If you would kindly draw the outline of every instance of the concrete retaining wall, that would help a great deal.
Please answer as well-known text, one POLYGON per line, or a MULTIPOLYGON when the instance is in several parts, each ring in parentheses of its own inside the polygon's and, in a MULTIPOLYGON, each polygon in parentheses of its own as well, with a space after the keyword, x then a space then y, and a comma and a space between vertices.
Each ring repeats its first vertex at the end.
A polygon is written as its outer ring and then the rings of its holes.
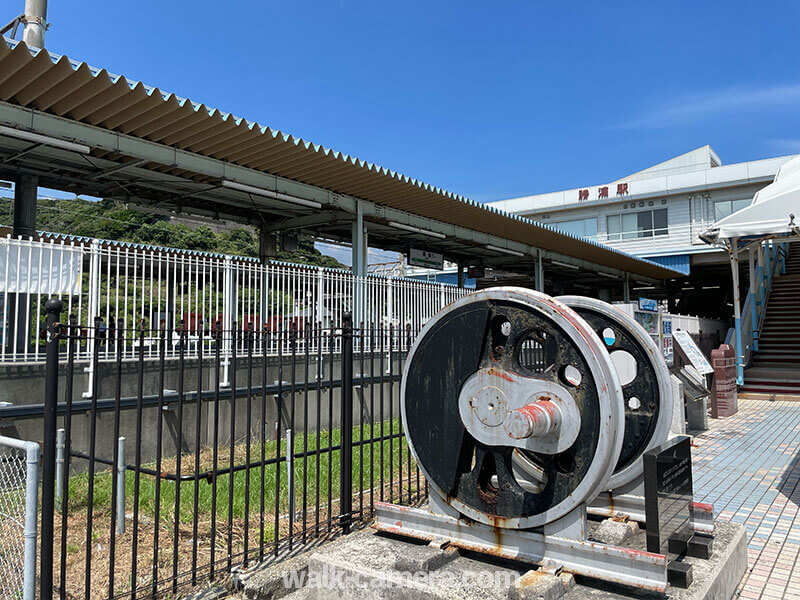
MULTIPOLYGON (((334 428, 340 426, 341 388, 327 389, 328 380, 341 380, 340 355, 323 359, 321 391, 317 392, 317 363, 314 358, 308 364, 308 378, 314 387, 306 393, 301 389, 292 394, 290 385, 283 390, 282 436, 289 425, 293 395, 295 431, 310 430, 334 428)), ((44 365, 3 365, 0 369, 0 401, 10 402, 15 406, 42 404, 44 400, 44 365)), ((388 381, 354 389, 353 423, 359 424, 362 412, 361 397, 365 406, 364 421, 381 419, 380 393, 383 386, 383 418, 388 419, 391 411, 394 418, 399 418, 399 382, 391 383, 389 361, 383 354, 383 373, 388 381)), ((162 457, 175 457, 180 430, 184 452, 192 452, 198 446, 196 402, 184 402, 181 421, 178 417, 178 402, 171 399, 164 411, 162 439, 162 457)), ((231 414, 233 414, 233 436, 237 443, 247 438, 248 398, 241 396, 232 401, 229 387, 220 389, 217 429, 219 446, 227 446, 231 438, 231 414)), ((266 439, 275 439, 278 403, 275 395, 265 397, 265 418, 262 418, 262 394, 256 390, 250 401, 251 439, 258 442, 264 426, 266 439)), ((291 357, 267 357, 266 385, 275 384, 278 380, 304 382, 306 375, 304 357, 297 356, 293 378, 291 357)), ((142 409, 141 446, 143 463, 152 462, 156 459, 158 433, 158 406, 150 406, 142 409)), ((204 359, 201 370, 196 359, 184 361, 184 392, 195 392, 199 376, 204 390, 215 390, 215 365, 213 359, 204 359)), ((96 456, 111 460, 114 446, 114 410, 97 412, 96 427, 96 456)), ((42 442, 42 417, 32 417, 0 422, 0 434, 42 442)), ((72 415, 72 447, 73 451, 89 453, 91 426, 90 412, 84 411, 72 415)), ((127 439, 126 461, 133 464, 137 426, 137 412, 134 408, 121 410, 119 434, 127 439)), ((201 447, 212 445, 215 430, 214 413, 215 401, 212 397, 201 402, 199 443, 201 447)), ((109 362, 98 365, 98 397, 102 399, 116 397, 117 363, 109 362)), ((125 360, 121 366, 121 397, 135 397, 138 389, 138 365, 136 360, 125 360)), ((144 363, 142 391, 144 396, 159 394, 159 361, 147 359, 144 363)), ((84 363, 75 366, 73 377, 73 402, 84 400, 88 377, 84 363)), ((178 390, 180 373, 178 359, 170 359, 165 363, 164 390, 178 390)), ((248 374, 247 358, 238 358, 236 372, 236 389, 247 388, 248 374)), ((364 377, 380 377, 380 356, 376 353, 370 367, 370 354, 365 354, 363 367, 364 377)), ((252 361, 252 385, 255 389, 262 384, 264 358, 258 357, 252 361)), ((59 380, 59 403, 65 402, 67 366, 62 363, 59 380)), ((391 371, 397 377, 402 371, 403 355, 395 355, 391 371)), ((359 354, 354 359, 354 378, 363 371, 359 354)), ((73 471, 85 470, 86 460, 73 459, 73 471)), ((65 415, 58 415, 58 427, 64 427, 65 415)))

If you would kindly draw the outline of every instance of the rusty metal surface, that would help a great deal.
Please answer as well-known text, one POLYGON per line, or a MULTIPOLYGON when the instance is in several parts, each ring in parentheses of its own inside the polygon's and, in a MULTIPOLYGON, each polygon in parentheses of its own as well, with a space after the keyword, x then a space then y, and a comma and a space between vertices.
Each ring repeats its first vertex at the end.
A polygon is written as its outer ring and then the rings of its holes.
POLYGON ((570 390, 556 382, 540 378, 532 378, 508 371, 496 366, 481 369, 467 379, 459 394, 459 412, 462 423, 473 438, 487 446, 511 446, 536 453, 555 454, 568 450, 574 443, 579 433, 581 417, 570 390))
POLYGON ((603 332, 607 327, 613 331, 612 341, 604 344, 609 352, 628 352, 637 364, 636 378, 622 386, 625 415, 625 429, 622 449, 609 485, 611 489, 620 487, 632 481, 642 473, 641 455, 646 451, 667 440, 673 409, 673 399, 668 370, 660 349, 645 330, 631 317, 614 306, 597 299, 579 296, 561 296, 561 300, 578 312, 603 339, 603 332), (633 398, 639 402, 630 403, 633 398))
POLYGON ((513 411, 510 416, 505 419, 503 424, 506 432, 509 436, 518 439, 548 435, 559 431, 562 419, 562 413, 560 407, 547 395, 538 397, 538 400, 513 411))
POLYGON ((601 313, 581 307, 574 308, 593 328, 600 336, 606 328, 611 328, 616 335, 613 344, 608 347, 609 352, 628 352, 634 359, 637 365, 636 378, 622 387, 625 403, 625 428, 622 449, 616 465, 615 472, 619 471, 639 459, 652 439, 660 412, 661 401, 655 368, 642 346, 627 329, 620 326, 618 322, 601 313), (634 397, 640 401, 638 408, 632 408, 629 402, 634 397))
POLYGON ((666 556, 634 549, 609 546, 595 542, 562 538, 528 530, 510 530, 475 522, 467 519, 431 514, 428 510, 376 502, 376 521, 373 527, 380 531, 425 540, 444 538, 449 540, 453 546, 494 556, 557 568, 561 566, 564 570, 577 574, 662 593, 667 587, 666 556))
POLYGON ((573 311, 552 298, 536 292, 514 288, 492 288, 456 301, 429 322, 415 343, 405 367, 402 389, 404 423, 410 446, 432 486, 450 504, 471 518, 500 527, 520 528, 537 526, 558 518, 598 493, 610 475, 621 445, 622 423, 621 393, 611 361, 594 331, 573 311), (493 368, 512 378, 535 378, 567 387, 580 413, 580 428, 575 442, 569 449, 554 455, 526 452, 527 457, 542 468, 545 480, 537 493, 519 483, 513 464, 513 446, 490 446, 473 439, 458 416, 458 397, 464 384, 477 370, 493 368), (573 375, 567 378, 566 367, 574 369, 573 375))
MULTIPOLYGON (((642 486, 628 486, 621 488, 627 493, 619 493, 615 491, 603 492, 587 507, 587 512, 591 515, 599 517, 614 517, 622 515, 640 523, 645 523, 645 509, 643 491, 642 486)), ((696 533, 713 534, 714 528, 713 505, 693 502, 690 505, 690 516, 692 527, 696 533)))

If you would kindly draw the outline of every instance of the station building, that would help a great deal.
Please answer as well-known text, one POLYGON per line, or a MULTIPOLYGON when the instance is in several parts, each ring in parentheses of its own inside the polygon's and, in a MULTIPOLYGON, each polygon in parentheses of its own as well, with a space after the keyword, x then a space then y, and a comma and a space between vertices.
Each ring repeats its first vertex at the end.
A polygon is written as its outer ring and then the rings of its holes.
POLYGON ((722 248, 706 244, 698 236, 718 220, 749 205, 755 193, 772 182, 779 167, 794 156, 784 156, 724 165, 715 151, 707 145, 607 183, 579 188, 490 202, 493 207, 549 225, 565 232, 601 243, 681 272, 685 277, 665 281, 663 289, 646 284, 634 288, 632 294, 662 297, 670 301, 671 309, 687 314, 723 316, 730 312, 730 269, 727 252, 722 248))

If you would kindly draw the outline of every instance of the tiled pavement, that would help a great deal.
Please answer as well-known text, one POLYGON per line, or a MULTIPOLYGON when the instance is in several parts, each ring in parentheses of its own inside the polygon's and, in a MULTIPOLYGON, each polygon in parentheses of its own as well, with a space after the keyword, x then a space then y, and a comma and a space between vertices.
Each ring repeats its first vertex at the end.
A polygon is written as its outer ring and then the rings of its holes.
POLYGON ((739 588, 740 597, 750 600, 759 598, 772 599, 800 600, 800 518, 798 514, 800 497, 800 402, 740 400, 739 412, 735 416, 710 421, 710 429, 694 437, 693 459, 694 465, 694 493, 697 501, 713 503, 717 519, 744 524, 748 532, 748 570, 739 588))

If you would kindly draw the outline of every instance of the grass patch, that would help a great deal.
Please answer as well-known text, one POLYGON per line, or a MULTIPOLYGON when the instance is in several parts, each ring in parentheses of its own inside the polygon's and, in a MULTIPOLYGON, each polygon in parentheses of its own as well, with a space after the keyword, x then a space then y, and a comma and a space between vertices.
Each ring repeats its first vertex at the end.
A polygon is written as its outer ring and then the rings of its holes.
MULTIPOLYGON (((140 475, 138 549, 134 558, 131 520, 126 521, 126 531, 115 540, 114 595, 134 588, 151 590, 154 570, 159 594, 171 592, 173 575, 181 588, 191 582, 191 570, 197 568, 199 582, 208 576, 213 547, 217 574, 226 572, 229 547, 233 556, 232 565, 242 564, 246 536, 250 565, 256 560, 262 539, 268 555, 273 552, 276 539, 285 541, 291 531, 298 544, 305 528, 309 542, 314 536, 317 522, 320 526, 319 536, 324 536, 329 518, 333 532, 338 530, 341 459, 340 450, 328 450, 340 444, 341 429, 296 434, 293 443, 294 454, 321 450, 319 454, 293 459, 295 505, 294 520, 288 516, 289 496, 286 455, 286 439, 266 441, 263 448, 267 459, 282 458, 278 465, 262 465, 217 477, 216 489, 207 480, 199 480, 195 513, 195 480, 177 483, 161 479, 158 516, 156 523, 156 479, 150 475, 140 475), (178 489, 180 496, 176 537, 175 532, 175 500, 178 489), (262 486, 264 498, 263 537, 261 527, 262 486), (232 511, 228 528, 229 500, 232 495, 232 511), (154 559, 154 543, 157 538, 159 551, 154 559), (212 507, 216 521, 212 535, 212 507), (134 583, 132 565, 138 565, 134 583), (249 476, 249 496, 245 493, 249 476), (304 493, 306 512, 302 513, 304 493)), ((399 419, 363 425, 363 445, 361 425, 353 427, 352 475, 354 520, 370 518, 370 504, 376 500, 410 502, 412 494, 417 498, 423 484, 400 430, 399 419), (382 434, 399 436, 391 440, 375 441, 382 434)), ((82 596, 88 585, 84 579, 89 487, 88 473, 70 476, 64 585, 68 595, 82 596)), ((113 591, 109 589, 112 473, 107 468, 94 476, 91 548, 91 580, 88 587, 91 598, 107 598, 113 591)), ((213 449, 204 447, 197 453, 182 454, 181 473, 194 475, 196 455, 202 472, 213 468, 213 449)), ((233 465, 259 463, 262 450, 259 440, 250 443, 250 462, 244 442, 233 446, 233 465)), ((126 472, 126 514, 132 514, 134 503, 134 473, 126 472)), ((59 581, 61 515, 56 515, 56 577, 59 581)), ((230 465, 230 446, 218 449, 218 469, 230 465)), ((162 460, 161 473, 176 473, 176 457, 162 460)))
MULTIPOLYGON (((274 512, 279 479, 278 510, 282 512, 288 509, 289 499, 286 454, 287 442, 285 438, 280 441, 280 451, 276 440, 266 441, 263 452, 267 460, 281 456, 281 463, 258 466, 217 477, 215 496, 213 484, 206 479, 199 480, 197 498, 197 518, 210 517, 216 497, 216 519, 227 519, 231 494, 233 518, 244 518, 249 477, 249 507, 251 518, 260 508, 263 487, 265 511, 274 512)), ((339 449, 326 450, 341 443, 341 429, 336 429, 295 435, 293 442, 294 455, 323 449, 317 456, 295 457, 293 462, 295 509, 301 509, 304 491, 307 505, 312 508, 319 492, 320 504, 327 504, 328 494, 334 500, 339 498, 341 461, 339 449)), ((381 423, 364 424, 363 432, 365 443, 361 445, 361 426, 353 427, 352 478, 354 493, 370 487, 370 473, 374 487, 380 485, 382 472, 384 483, 399 476, 402 462, 404 480, 407 484, 409 461, 405 437, 379 441, 370 441, 381 436, 381 423)), ((85 472, 69 478, 68 509, 69 513, 85 511, 88 503, 89 477, 85 472)), ((154 519, 156 511, 156 478, 142 473, 139 484, 139 514, 154 519)), ((93 508, 110 508, 113 480, 110 470, 95 474, 93 490, 93 508)), ((183 523, 192 523, 195 516, 195 481, 180 481, 179 519, 183 523)), ((174 514, 177 482, 161 479, 159 494, 159 518, 172 520, 174 514)), ((126 475, 126 510, 131 511, 135 501, 135 474, 129 470, 126 475)), ((212 448, 201 448, 199 465, 201 472, 210 471, 214 465, 212 448)), ((230 446, 221 446, 218 451, 217 468, 224 469, 230 465, 230 446)), ((194 474, 195 453, 182 455, 181 474, 194 474)), ((234 445, 234 465, 248 464, 245 443, 234 445)), ((262 454, 260 440, 250 443, 250 464, 260 462, 262 454)), ((383 421, 383 435, 400 434, 399 420, 383 421)), ((177 462, 175 458, 162 459, 161 472, 172 474, 176 472, 177 462)), ((415 470, 411 486, 416 487, 415 470)), ((152 463, 143 466, 154 469, 156 465, 152 463)), ((417 466, 411 457, 411 470, 417 466)))

